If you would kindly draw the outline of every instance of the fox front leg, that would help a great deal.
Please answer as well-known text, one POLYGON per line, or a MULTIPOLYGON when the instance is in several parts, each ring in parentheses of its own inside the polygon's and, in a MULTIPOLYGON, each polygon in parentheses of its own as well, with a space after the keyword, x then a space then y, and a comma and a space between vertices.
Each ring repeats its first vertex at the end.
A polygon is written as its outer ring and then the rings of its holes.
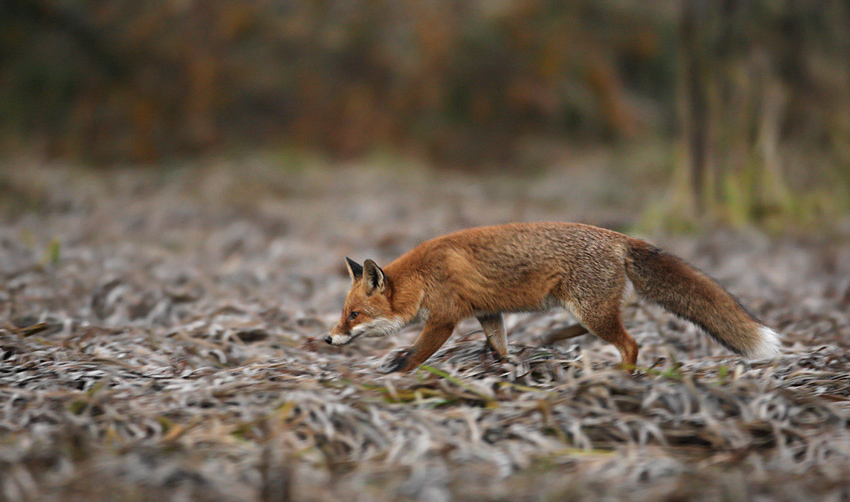
POLYGON ((496 314, 488 314, 476 316, 481 325, 487 339, 487 343, 496 353, 500 359, 505 358, 508 354, 507 335, 504 325, 503 316, 500 312, 496 314))
POLYGON ((411 371, 424 362, 440 348, 444 344, 454 331, 455 323, 450 322, 444 323, 436 323, 428 321, 425 326, 422 332, 412 346, 401 354, 383 365, 380 370, 386 373, 398 371, 405 372, 411 371))

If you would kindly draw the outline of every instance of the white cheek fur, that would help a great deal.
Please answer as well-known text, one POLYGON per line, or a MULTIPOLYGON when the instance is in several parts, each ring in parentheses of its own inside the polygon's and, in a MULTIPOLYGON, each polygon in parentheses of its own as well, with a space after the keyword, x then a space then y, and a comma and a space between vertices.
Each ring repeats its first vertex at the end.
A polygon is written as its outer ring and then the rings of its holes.
POLYGON ((404 322, 398 318, 378 318, 354 327, 351 331, 351 337, 354 338, 361 336, 372 337, 379 337, 391 335, 397 332, 404 326, 404 322))

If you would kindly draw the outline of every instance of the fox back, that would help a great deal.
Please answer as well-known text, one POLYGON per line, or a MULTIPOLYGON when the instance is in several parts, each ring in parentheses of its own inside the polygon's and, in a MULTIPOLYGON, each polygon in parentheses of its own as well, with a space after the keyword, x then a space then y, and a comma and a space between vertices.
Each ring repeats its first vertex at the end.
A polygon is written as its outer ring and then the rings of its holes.
POLYGON ((460 320, 473 316, 481 322, 490 347, 501 357, 507 356, 507 342, 502 317, 503 312, 537 311, 555 306, 567 307, 590 332, 615 345, 621 353, 625 367, 636 365, 638 346, 624 328, 620 316, 622 297, 629 280, 640 295, 697 324, 731 350, 750 356, 771 356, 779 345, 775 333, 760 324, 719 284, 679 259, 644 242, 610 230, 574 223, 522 223, 476 228, 453 233, 423 243, 381 269, 372 259, 361 265, 347 258, 346 262, 352 281, 340 321, 325 340, 334 345, 346 344, 360 336, 389 335, 416 320, 426 321, 421 336, 392 369, 409 370, 421 363, 442 345, 460 320))

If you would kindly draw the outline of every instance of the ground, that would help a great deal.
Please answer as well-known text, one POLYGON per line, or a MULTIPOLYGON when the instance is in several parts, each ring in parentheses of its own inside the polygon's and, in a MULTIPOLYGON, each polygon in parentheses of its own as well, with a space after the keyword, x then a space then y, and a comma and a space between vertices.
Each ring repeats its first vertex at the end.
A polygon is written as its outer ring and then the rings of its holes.
POLYGON ((484 338, 473 322, 463 324, 440 352, 416 373, 382 375, 375 370, 389 351, 413 343, 416 325, 393 337, 361 340, 341 348, 321 341, 338 318, 348 283, 343 258, 372 258, 382 265, 423 240, 451 230, 504 221, 579 220, 634 233, 643 202, 664 192, 637 185, 631 174, 612 174, 608 157, 587 157, 579 170, 568 163, 528 176, 458 174, 395 164, 391 158, 350 165, 267 155, 213 160, 166 168, 93 170, 15 160, 0 175, 0 501, 199 500, 420 500, 424 501, 473 500, 848 500, 850 496, 850 249, 846 232, 804 232, 794 236, 715 228, 691 236, 640 235, 690 261, 725 284, 754 314, 783 335, 783 356, 775 361, 749 362, 731 354, 690 325, 636 298, 626 300, 625 324, 641 345, 638 371, 633 376, 616 369, 617 350, 589 335, 551 343, 551 334, 575 322, 565 311, 508 316, 512 358, 497 364, 484 349, 484 338))

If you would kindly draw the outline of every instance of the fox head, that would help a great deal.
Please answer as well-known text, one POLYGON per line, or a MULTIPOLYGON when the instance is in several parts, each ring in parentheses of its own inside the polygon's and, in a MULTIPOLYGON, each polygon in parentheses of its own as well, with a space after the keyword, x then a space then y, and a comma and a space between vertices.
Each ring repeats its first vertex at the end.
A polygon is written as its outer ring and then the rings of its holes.
POLYGON ((367 259, 362 266, 346 257, 346 263, 352 282, 350 290, 345 301, 340 321, 330 332, 325 341, 332 345, 344 345, 361 336, 384 336, 392 334, 400 330, 404 324, 403 320, 393 312, 390 300, 390 282, 382 270, 373 260, 367 259))

